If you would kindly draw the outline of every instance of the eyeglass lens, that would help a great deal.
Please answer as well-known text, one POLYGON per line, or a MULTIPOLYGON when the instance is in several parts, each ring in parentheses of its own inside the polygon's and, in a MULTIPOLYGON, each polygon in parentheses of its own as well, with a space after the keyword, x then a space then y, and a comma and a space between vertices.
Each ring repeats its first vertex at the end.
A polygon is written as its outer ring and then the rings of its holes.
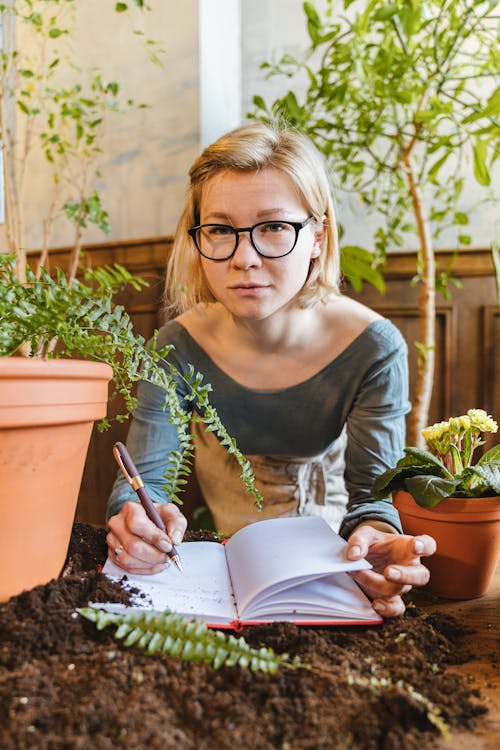
MULTIPOLYGON (((296 227, 286 222, 265 222, 254 226, 250 232, 252 241, 255 248, 264 255, 270 257, 277 257, 285 255, 291 251, 296 243, 297 235, 296 227)), ((221 260, 228 258, 234 253, 238 239, 238 231, 229 226, 212 224, 200 227, 196 233, 196 242, 203 255, 212 259, 221 260)))

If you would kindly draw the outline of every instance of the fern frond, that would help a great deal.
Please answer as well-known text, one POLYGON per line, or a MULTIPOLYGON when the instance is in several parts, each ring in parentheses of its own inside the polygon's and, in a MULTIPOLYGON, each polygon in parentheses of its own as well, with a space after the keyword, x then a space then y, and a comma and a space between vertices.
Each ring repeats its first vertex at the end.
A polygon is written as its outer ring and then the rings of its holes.
POLYGON ((149 655, 157 653, 161 653, 187 661, 202 661, 218 669, 222 666, 237 666, 255 671, 261 671, 273 674, 282 666, 292 669, 309 667, 296 658, 290 662, 287 654, 276 654, 272 648, 262 647, 258 649, 252 648, 244 638, 209 629, 204 622, 189 619, 167 610, 159 614, 153 611, 140 612, 134 611, 122 614, 110 613, 100 609, 88 607, 77 610, 81 616, 95 623, 98 631, 112 625, 117 628, 113 636, 123 641, 124 645, 128 647, 135 645, 149 655))
MULTIPOLYGON (((61 270, 57 269, 54 278, 43 268, 39 279, 30 268, 26 269, 27 283, 21 285, 15 274, 15 261, 11 255, 0 255, 0 355, 12 355, 25 343, 35 357, 74 357, 109 363, 113 370, 114 395, 121 394, 125 404, 125 413, 112 417, 119 422, 125 421, 138 404, 133 388, 138 381, 146 381, 162 389, 170 423, 176 426, 180 447, 169 459, 169 467, 165 476, 165 488, 169 500, 182 503, 179 497, 192 466, 193 440, 189 430, 191 419, 202 421, 208 430, 216 433, 222 444, 240 466, 240 476, 247 492, 254 496, 256 508, 262 509, 262 496, 257 488, 248 459, 238 450, 235 440, 229 436, 209 398, 211 387, 191 365, 183 375, 167 357, 173 346, 157 347, 158 331, 150 344, 133 331, 132 321, 122 306, 113 304, 113 294, 128 283, 139 289, 146 284, 117 264, 86 271, 83 280, 68 281, 61 270), (177 391, 180 383, 185 393, 181 398, 177 391)), ((105 418, 100 425, 101 430, 109 426, 110 420, 105 418)))

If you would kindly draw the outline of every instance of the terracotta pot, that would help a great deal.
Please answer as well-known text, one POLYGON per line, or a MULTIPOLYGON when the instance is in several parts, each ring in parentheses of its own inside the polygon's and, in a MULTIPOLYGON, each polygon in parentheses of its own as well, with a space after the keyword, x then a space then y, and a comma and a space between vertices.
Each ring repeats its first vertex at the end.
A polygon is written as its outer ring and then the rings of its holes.
POLYGON ((112 369, 106 364, 74 360, 41 360, 16 358, 0 358, 0 601, 59 576, 66 558, 87 451, 94 420, 105 417, 108 397, 108 384, 112 376, 112 369))
POLYGON ((438 596, 451 599, 471 599, 481 597, 488 591, 500 553, 500 497, 474 498, 447 498, 431 509, 423 508, 417 504, 409 493, 401 491, 394 494, 394 505, 398 509, 404 532, 413 535, 427 533, 435 538, 437 545, 437 551, 433 556, 421 559, 430 571, 431 575, 427 589, 438 596))

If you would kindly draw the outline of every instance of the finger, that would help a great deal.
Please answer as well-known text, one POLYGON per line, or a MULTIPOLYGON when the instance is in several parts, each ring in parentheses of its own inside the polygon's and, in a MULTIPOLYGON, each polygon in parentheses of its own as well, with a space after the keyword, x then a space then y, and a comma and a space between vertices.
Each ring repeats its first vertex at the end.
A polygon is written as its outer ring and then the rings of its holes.
POLYGON ((392 564, 385 569, 384 574, 387 580, 401 585, 418 586, 422 586, 429 582, 430 575, 429 570, 423 564, 418 564, 403 566, 399 566, 392 564))
POLYGON ((179 544, 182 540, 187 527, 187 520, 178 507, 178 506, 173 503, 167 503, 158 508, 167 529, 167 533, 173 544, 179 544))
POLYGON ((437 546, 436 542, 432 536, 426 535, 419 535, 414 537, 413 542, 413 549, 415 554, 419 556, 428 556, 433 554, 436 552, 437 546))
MULTIPOLYGON (((172 543, 168 535, 160 529, 149 519, 141 505, 134 502, 124 504, 122 511, 124 515, 126 537, 124 543, 130 553, 142 560, 146 561, 150 561, 150 550, 148 551, 147 546, 153 547, 165 554, 171 551, 172 543)), ((111 528, 111 518, 109 524, 111 528)))
POLYGON ((403 615, 405 610, 405 605, 400 596, 394 596, 396 597, 376 599, 371 603, 376 612, 385 618, 403 615))
POLYGON ((120 558, 120 566, 131 570, 132 565, 137 570, 144 567, 157 569, 167 563, 167 553, 171 550, 172 545, 167 535, 148 519, 143 508, 137 502, 125 503, 119 514, 109 519, 109 538, 108 545, 111 551, 111 559, 120 558), (116 548, 119 543, 125 549, 127 556, 127 563, 121 551, 116 554, 116 548), (129 558, 135 558, 133 564, 129 558))
POLYGON ((119 560, 121 545, 117 537, 114 533, 110 531, 106 536, 106 540, 108 547, 108 556, 117 564, 119 564, 119 560))
POLYGON ((356 560, 365 557, 368 553, 370 542, 373 537, 373 533, 375 530, 367 526, 359 528, 353 532, 347 541, 347 549, 346 553, 349 560, 356 560))
POLYGON ((367 595, 370 599, 376 599, 380 597, 385 598, 390 598, 396 596, 400 596, 408 591, 410 587, 389 581, 383 575, 372 570, 354 572, 350 574, 356 581, 367 595))
POLYGON ((117 566, 130 573, 147 574, 159 573, 169 565, 169 561, 166 554, 153 550, 153 554, 157 556, 144 559, 136 556, 122 544, 111 531, 106 538, 108 546, 108 556, 117 566))

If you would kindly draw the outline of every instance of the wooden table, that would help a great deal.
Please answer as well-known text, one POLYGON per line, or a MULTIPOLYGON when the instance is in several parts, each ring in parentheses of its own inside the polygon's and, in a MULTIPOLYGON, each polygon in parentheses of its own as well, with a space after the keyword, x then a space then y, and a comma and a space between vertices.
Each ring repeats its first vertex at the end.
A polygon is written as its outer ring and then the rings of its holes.
POLYGON ((475 657, 472 661, 449 669, 460 676, 472 687, 476 687, 480 692, 482 701, 490 710, 481 721, 481 726, 474 733, 466 732, 455 732, 449 739, 440 739, 437 746, 440 750, 500 750, 500 678, 498 664, 500 637, 500 565, 499 565, 489 592, 481 598, 467 601, 456 601, 442 600, 437 604, 426 604, 419 601, 419 606, 423 609, 435 610, 453 615, 458 621, 472 628, 474 632, 466 636, 466 641, 475 657))

